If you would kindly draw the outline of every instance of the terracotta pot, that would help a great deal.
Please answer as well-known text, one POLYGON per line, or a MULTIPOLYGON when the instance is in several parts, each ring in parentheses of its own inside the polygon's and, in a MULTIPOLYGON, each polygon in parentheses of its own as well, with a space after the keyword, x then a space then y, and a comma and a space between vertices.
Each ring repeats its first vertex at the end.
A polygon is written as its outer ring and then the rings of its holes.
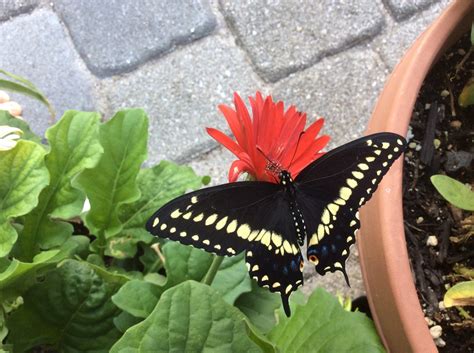
MULTIPOLYGON (((403 161, 401 157, 392 167, 379 186, 377 192, 361 211, 361 235, 358 239, 361 267, 371 309, 377 329, 386 348, 391 352, 437 352, 423 315, 417 296, 409 263, 404 232, 402 193, 402 173, 403 161)), ((419 90, 429 70, 444 51, 458 38, 469 29, 474 18, 474 0, 454 0, 440 16, 415 42, 391 74, 379 98, 366 131, 367 134, 383 131, 390 131, 406 135, 412 112, 419 90)))

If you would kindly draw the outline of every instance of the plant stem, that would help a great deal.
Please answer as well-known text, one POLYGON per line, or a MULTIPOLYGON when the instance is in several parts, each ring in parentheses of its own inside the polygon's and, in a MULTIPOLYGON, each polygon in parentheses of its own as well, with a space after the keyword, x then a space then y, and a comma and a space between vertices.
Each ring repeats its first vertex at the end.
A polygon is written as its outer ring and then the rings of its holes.
POLYGON ((212 262, 210 267, 203 280, 202 279, 202 283, 209 285, 211 285, 218 270, 224 258, 225 257, 215 255, 212 262))

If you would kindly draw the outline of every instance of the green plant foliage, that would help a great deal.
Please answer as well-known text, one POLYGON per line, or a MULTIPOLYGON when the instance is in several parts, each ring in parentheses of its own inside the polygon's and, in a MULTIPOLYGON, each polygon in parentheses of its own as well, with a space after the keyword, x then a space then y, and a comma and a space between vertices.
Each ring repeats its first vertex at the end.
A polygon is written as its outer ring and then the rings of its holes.
POLYGON ((6 125, 18 128, 23 131, 22 139, 32 141, 37 143, 41 143, 41 138, 36 135, 32 132, 28 124, 23 120, 17 118, 10 114, 8 111, 0 110, 0 125, 6 125))
POLYGON ((445 307, 459 306, 474 305, 474 280, 470 280, 472 281, 468 281, 457 283, 446 292, 444 298, 444 303, 445 307))
POLYGON ((134 352, 170 352, 170 346, 174 352, 261 352, 259 346, 248 336, 245 316, 234 307, 225 302, 217 292, 208 286, 192 281, 187 281, 168 290, 164 293, 151 315, 141 323, 130 328, 116 344, 111 349, 111 353, 134 352))
POLYGON ((4 270, 0 272, 0 303, 5 301, 13 299, 21 295, 32 286, 37 283, 37 277, 46 271, 57 265, 57 263, 72 255, 77 246, 72 240, 63 245, 61 249, 58 249, 46 251, 40 253, 34 257, 33 262, 29 263, 18 261, 17 259, 13 259, 4 270))
POLYGON ((136 244, 139 242, 150 243, 153 238, 152 235, 145 230, 144 225, 148 219, 159 208, 167 202, 189 190, 199 189, 203 183, 203 178, 197 176, 190 167, 182 166, 167 161, 163 161, 155 167, 140 170, 137 179, 137 184, 141 194, 140 199, 134 203, 126 204, 119 210, 119 218, 122 223, 123 228, 119 235, 109 240, 108 241, 106 254, 118 258, 129 258, 134 256, 136 252, 136 244))
POLYGON ((449 202, 455 206, 462 209, 470 211, 474 211, 474 192, 465 185, 448 176, 444 175, 434 175, 431 177, 431 181, 439 193, 449 202))
POLYGON ((100 126, 100 143, 105 150, 96 166, 81 173, 76 180, 77 184, 86 194, 90 201, 91 207, 85 218, 86 225, 92 233, 98 236, 99 240, 103 242, 102 246, 105 246, 105 239, 114 236, 122 230, 122 224, 119 218, 119 210, 122 205, 133 202, 139 199, 140 195, 136 180, 140 167, 147 155, 147 140, 148 118, 142 109, 131 109, 118 112, 111 120, 100 126))
POLYGON ((29 289, 24 296, 25 303, 18 310, 14 311, 7 322, 10 330, 8 342, 13 344, 14 352, 23 352, 40 344, 46 344, 54 346, 59 352, 107 352, 110 347, 121 335, 113 323, 113 318, 119 314, 119 310, 112 302, 110 298, 122 283, 122 279, 115 279, 113 275, 102 276, 92 269, 88 264, 73 260, 67 260, 59 266, 57 270, 51 271, 42 282, 29 289))
POLYGON ((278 323, 268 336, 282 352, 342 352, 361 353, 384 352, 384 349, 375 331, 372 321, 363 314, 358 312, 349 312, 343 309, 337 299, 321 288, 317 288, 310 296, 306 305, 297 307, 291 317, 278 323))
POLYGON ((272 293, 265 289, 258 286, 255 281, 252 281, 252 289, 250 292, 241 294, 235 302, 235 306, 240 309, 259 330, 264 333, 268 333, 274 326, 276 322, 275 310, 281 307, 281 299, 279 295, 275 293, 272 293))
POLYGON ((72 234, 72 225, 57 219, 68 219, 80 215, 85 199, 85 194, 73 187, 71 181, 82 172, 94 166, 98 161, 102 152, 102 148, 99 143, 98 134, 100 116, 96 113, 90 113, 74 111, 67 111, 59 122, 47 130, 46 136, 50 146, 50 152, 46 155, 45 162, 50 174, 50 183, 41 193, 38 206, 25 217, 24 226, 19 244, 18 256, 28 261, 38 252, 40 248, 47 249, 63 244, 72 234))
POLYGON ((252 282, 249 276, 245 263, 244 253, 239 254, 239 255, 231 257, 225 257, 212 283, 212 287, 218 291, 226 302, 233 305, 235 301, 241 294, 250 292, 252 289, 252 282))
POLYGON ((54 119, 55 115, 54 109, 48 100, 35 85, 28 80, 18 75, 8 72, 4 70, 0 69, 0 73, 8 77, 8 80, 0 79, 0 89, 3 89, 15 92, 29 96, 39 101, 45 105, 48 109, 52 118, 54 119))
POLYGON ((114 303, 123 310, 136 317, 143 318, 148 316, 156 305, 161 295, 165 290, 183 282, 187 280, 192 280, 201 281, 207 273, 212 261, 212 255, 201 250, 174 242, 167 242, 163 248, 163 255, 165 259, 166 283, 162 286, 140 280, 127 282, 113 298, 114 303))
POLYGON ((13 149, 0 152, 0 257, 7 256, 17 239, 17 232, 11 223, 12 219, 26 214, 37 205, 39 193, 48 183, 49 179, 48 172, 44 163, 44 149, 37 144, 30 141, 20 141, 13 149))

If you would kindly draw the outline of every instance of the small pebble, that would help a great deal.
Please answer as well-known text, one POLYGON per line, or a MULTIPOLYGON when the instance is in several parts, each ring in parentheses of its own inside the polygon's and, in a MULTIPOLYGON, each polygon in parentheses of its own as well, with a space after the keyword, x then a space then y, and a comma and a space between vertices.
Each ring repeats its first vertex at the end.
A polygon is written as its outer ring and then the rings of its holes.
POLYGON ((445 310, 446 308, 444 304, 444 301, 440 301, 438 305, 439 309, 441 310, 445 310))
POLYGON ((425 106, 425 110, 429 110, 431 106, 431 104, 430 103, 426 103, 425 106))
POLYGON ((408 146, 410 147, 408 148, 415 149, 417 145, 417 143, 415 142, 410 142, 408 146))
POLYGON ((422 148, 423 147, 419 144, 417 144, 415 148, 415 151, 420 151, 422 148))
POLYGON ((424 218, 420 216, 420 217, 417 218, 416 221, 417 224, 421 224, 424 220, 424 218))
POLYGON ((458 129, 462 126, 462 122, 458 120, 454 120, 450 122, 450 126, 454 128, 458 129))
POLYGON ((449 91, 447 90, 443 90, 442 92, 441 90, 440 96, 444 98, 445 97, 449 96, 449 91))
POLYGON ((432 235, 428 236, 426 243, 427 246, 431 246, 434 247, 438 245, 438 240, 436 236, 435 235, 432 235))
POLYGON ((446 346, 446 342, 441 338, 437 338, 436 340, 435 338, 435 343, 437 347, 444 347, 446 346))
POLYGON ((425 320, 428 325, 431 326, 435 324, 435 323, 432 319, 428 317, 424 317, 425 320))
POLYGON ((440 325, 436 325, 431 327, 430 327, 429 331, 433 339, 437 339, 441 337, 442 333, 442 327, 440 325))
POLYGON ((440 147, 441 143, 442 142, 438 139, 434 139, 433 142, 435 149, 438 149, 440 147))
POLYGON ((459 55, 465 55, 466 53, 466 52, 463 48, 459 48, 458 51, 457 51, 459 55))

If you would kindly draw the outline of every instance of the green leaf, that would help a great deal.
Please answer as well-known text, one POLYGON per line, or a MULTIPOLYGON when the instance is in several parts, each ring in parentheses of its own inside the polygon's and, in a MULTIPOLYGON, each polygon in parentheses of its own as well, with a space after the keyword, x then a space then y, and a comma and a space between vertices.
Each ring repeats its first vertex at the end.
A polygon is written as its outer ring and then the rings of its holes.
POLYGON ((28 124, 23 120, 17 118, 10 114, 8 111, 0 110, 0 125, 6 125, 18 128, 23 131, 22 139, 31 141, 35 142, 39 144, 41 143, 41 138, 33 133, 30 128, 28 124))
POLYGON ((112 298, 115 305, 137 318, 146 318, 153 310, 165 289, 152 283, 147 282, 143 280, 131 280, 122 287, 112 298))
POLYGON ((446 200, 450 203, 459 208, 470 211, 474 211, 474 192, 465 185, 448 176, 444 175, 433 175, 430 179, 433 184, 437 190, 443 197, 446 200))
POLYGON ((251 292, 240 295, 236 301, 235 306, 240 309, 259 330, 264 333, 268 333, 274 326, 276 322, 275 310, 281 307, 281 299, 279 295, 271 292, 264 288, 258 286, 255 281, 252 281, 252 288, 251 292))
POLYGON ((18 82, 15 82, 10 80, 0 79, 0 89, 3 89, 23 94, 31 97, 37 100, 46 105, 49 111, 52 118, 54 119, 55 115, 54 109, 51 104, 48 100, 35 85, 28 80, 18 75, 13 74, 4 70, 0 69, 0 73, 18 82))
POLYGON ((443 300, 446 307, 459 306, 474 305, 474 280, 470 280, 472 281, 468 281, 457 283, 446 292, 443 300))
POLYGON ((0 302, 23 295, 25 291, 36 283, 36 279, 41 273, 54 267, 59 262, 71 254, 74 248, 70 246, 68 246, 61 250, 58 249, 42 252, 35 257, 31 263, 21 262, 16 259, 13 259, 5 270, 0 273, 0 302))
POLYGON ((106 255, 111 256, 118 259, 124 259, 134 257, 137 251, 137 244, 140 242, 147 244, 151 243, 153 241, 154 237, 148 232, 143 228, 133 229, 125 229, 118 235, 108 239, 105 252, 106 255))
POLYGON ((95 113, 72 111, 67 111, 58 122, 47 130, 46 135, 51 148, 45 159, 45 163, 50 173, 50 184, 41 193, 38 206, 29 214, 25 218, 23 231, 19 243, 19 250, 16 257, 29 260, 38 252, 39 248, 48 249, 62 244, 72 235, 73 229, 71 224, 55 219, 69 219, 80 215, 85 199, 84 193, 73 187, 71 181, 82 172, 94 166, 98 161, 102 152, 102 148, 99 142, 99 127, 100 115, 95 113))
POLYGON ((114 303, 120 308, 134 316, 144 318, 150 315, 162 294, 165 290, 174 286, 187 280, 194 280, 199 281, 203 279, 212 261, 212 254, 206 252, 192 247, 183 245, 176 242, 167 242, 163 247, 163 255, 165 259, 165 267, 167 278, 164 286, 159 286, 155 284, 143 281, 130 281, 123 286, 113 298, 114 303), (135 294, 139 291, 140 295, 135 294))
POLYGON ((125 333, 128 329, 129 328, 137 324, 142 320, 126 312, 121 312, 121 313, 113 319, 114 323, 117 328, 120 332, 125 333))
POLYGON ((191 281, 187 281, 166 291, 150 316, 142 322, 130 328, 116 344, 111 349, 111 353, 134 352, 252 352, 261 352, 261 348, 248 337, 244 315, 235 308, 224 301, 216 291, 206 285, 191 281))
POLYGON ((124 229, 131 228, 143 228, 147 220, 151 217, 154 212, 166 203, 190 190, 194 190, 200 188, 202 184, 202 178, 196 175, 190 167, 178 165, 168 161, 163 161, 154 167, 140 170, 137 179, 137 184, 141 194, 140 199, 136 202, 125 205, 120 209, 120 220, 122 221, 124 229))
POLYGON ((87 264, 73 260, 67 260, 57 269, 48 273, 44 281, 31 288, 24 296, 25 303, 17 310, 13 312, 7 322, 10 331, 7 342, 14 344, 14 352, 22 352, 41 344, 51 345, 60 352, 107 352, 110 347, 121 335, 114 325, 113 320, 119 313, 119 309, 113 304, 110 298, 122 283, 122 279, 111 275, 105 276, 100 275, 87 264))
POLYGON ((41 191, 48 183, 49 178, 47 169, 44 164, 44 157, 45 151, 41 146, 33 142, 29 141, 20 140, 14 149, 0 152, 0 257, 7 256, 17 239, 17 232, 10 222, 13 218, 24 215, 31 211, 38 204, 38 196, 41 191))
POLYGON ((252 282, 248 274, 245 262, 244 253, 239 254, 239 255, 231 257, 225 257, 212 283, 212 287, 218 291, 226 302, 233 305, 235 301, 241 294, 249 292, 252 290, 252 282))
POLYGON ((372 321, 362 313, 345 311, 334 297, 320 287, 313 292, 305 306, 298 306, 290 318, 281 322, 270 332, 269 337, 282 352, 312 352, 316 353, 329 352, 343 352, 360 353, 385 352, 376 331, 372 321))
POLYGON ((137 184, 141 194, 140 199, 133 203, 123 205, 119 211, 119 218, 123 225, 123 230, 116 236, 108 241, 106 254, 120 259, 133 257, 136 252, 138 242, 150 243, 153 238, 150 233, 145 230, 144 225, 154 212, 167 202, 189 190, 198 189, 202 184, 202 178, 197 176, 190 167, 182 166, 163 160, 160 164, 152 168, 140 170, 137 179, 137 184))
POLYGON ((121 206, 138 200, 141 194, 135 181, 141 165, 145 159, 147 152, 147 141, 148 119, 143 110, 137 109, 119 111, 112 119, 100 127, 100 142, 105 150, 98 164, 93 169, 85 170, 76 180, 78 185, 87 195, 90 201, 91 208, 85 219, 86 224, 93 234, 108 238, 122 231, 122 223, 119 218, 119 210, 121 206))
POLYGON ((474 78, 471 78, 466 84, 463 88, 458 98, 458 102, 461 107, 466 107, 474 104, 474 78))

